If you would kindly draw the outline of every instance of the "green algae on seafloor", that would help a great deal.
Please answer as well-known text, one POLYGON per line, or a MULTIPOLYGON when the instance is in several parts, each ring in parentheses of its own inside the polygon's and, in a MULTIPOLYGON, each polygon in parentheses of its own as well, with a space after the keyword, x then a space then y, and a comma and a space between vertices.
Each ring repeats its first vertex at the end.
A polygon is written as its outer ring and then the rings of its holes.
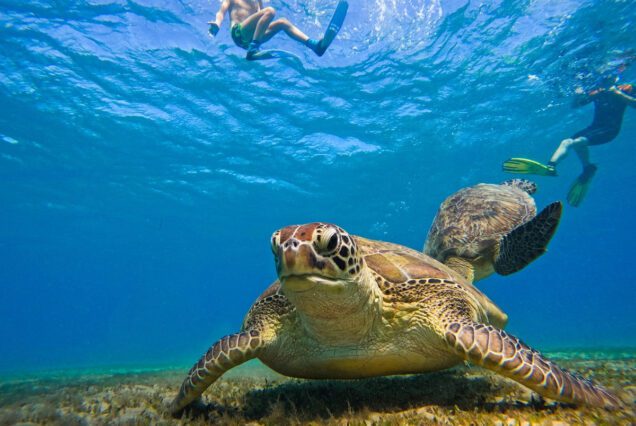
MULTIPOLYGON (((251 363, 225 376, 205 394, 207 404, 188 414, 188 424, 294 424, 299 423, 328 424, 380 424, 385 425, 458 424, 607 424, 630 425, 636 422, 634 401, 636 397, 636 350, 618 352, 554 352, 549 355, 565 366, 597 381, 617 392, 629 403, 625 409, 617 412, 581 407, 571 407, 555 404, 542 404, 533 392, 511 381, 479 368, 460 368, 429 374, 386 377, 347 381, 316 381, 289 379, 272 372, 258 363, 251 363)), ((3 381, 0 385, 0 426, 26 422, 51 425, 98 424, 181 424, 165 411, 166 404, 174 397, 185 372, 187 368, 131 372, 50 374, 40 378, 33 376, 26 380, 3 381)))

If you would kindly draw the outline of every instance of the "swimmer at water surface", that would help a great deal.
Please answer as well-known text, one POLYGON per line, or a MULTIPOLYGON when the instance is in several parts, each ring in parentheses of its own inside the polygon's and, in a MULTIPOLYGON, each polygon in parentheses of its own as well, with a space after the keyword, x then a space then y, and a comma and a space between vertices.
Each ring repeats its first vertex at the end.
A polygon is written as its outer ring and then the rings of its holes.
POLYGON ((231 23, 231 38, 237 46, 247 50, 246 59, 250 60, 259 59, 259 53, 261 45, 269 40, 278 33, 284 31, 290 38, 303 44, 319 56, 323 55, 339 30, 346 13, 348 5, 345 1, 341 1, 323 38, 319 39, 311 39, 302 31, 288 20, 284 18, 274 20, 277 11, 272 7, 263 7, 263 0, 223 0, 214 20, 208 22, 210 35, 216 36, 226 13, 229 12, 231 23))

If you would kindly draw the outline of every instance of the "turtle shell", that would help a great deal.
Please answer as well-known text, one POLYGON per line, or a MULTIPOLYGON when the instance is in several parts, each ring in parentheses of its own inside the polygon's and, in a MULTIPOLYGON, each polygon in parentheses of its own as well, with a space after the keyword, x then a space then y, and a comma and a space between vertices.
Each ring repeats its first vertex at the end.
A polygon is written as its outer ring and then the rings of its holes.
POLYGON ((389 302, 412 302, 420 300, 433 294, 428 290, 432 287, 443 288, 461 288, 470 295, 484 308, 487 315, 493 323, 502 326, 506 323, 507 317, 488 297, 468 282, 457 272, 433 258, 425 254, 400 245, 381 241, 368 240, 360 237, 354 237, 367 265, 372 271, 378 286, 389 302))
POLYGON ((430 229, 424 249, 425 253, 434 258, 443 262, 450 256, 457 256, 469 259, 490 255, 501 237, 520 225, 532 219, 536 214, 536 207, 534 199, 525 191, 516 186, 491 184, 479 184, 472 187, 465 188, 448 197, 441 205, 430 229))
POLYGON ((368 240, 360 237, 356 237, 356 241, 363 254, 366 264, 380 276, 390 283, 397 283, 408 282, 409 280, 430 279, 448 280, 455 281, 458 279, 458 274, 446 266, 435 260, 416 251, 400 245, 381 241, 368 240))

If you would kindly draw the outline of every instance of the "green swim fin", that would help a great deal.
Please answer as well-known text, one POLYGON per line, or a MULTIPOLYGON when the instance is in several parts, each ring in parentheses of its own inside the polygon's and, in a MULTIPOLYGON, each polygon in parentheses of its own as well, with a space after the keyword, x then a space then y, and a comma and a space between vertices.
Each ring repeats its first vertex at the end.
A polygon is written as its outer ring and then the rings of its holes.
POLYGON ((569 204, 574 207, 577 207, 581 204, 585 197, 589 188, 589 185, 596 172, 597 168, 595 165, 590 164, 584 168, 584 171, 577 178, 572 185, 568 193, 567 198, 569 204))
POLYGON ((503 163, 503 170, 510 173, 514 173, 531 174, 545 176, 557 176, 554 166, 546 165, 530 159, 522 158, 511 158, 503 163))

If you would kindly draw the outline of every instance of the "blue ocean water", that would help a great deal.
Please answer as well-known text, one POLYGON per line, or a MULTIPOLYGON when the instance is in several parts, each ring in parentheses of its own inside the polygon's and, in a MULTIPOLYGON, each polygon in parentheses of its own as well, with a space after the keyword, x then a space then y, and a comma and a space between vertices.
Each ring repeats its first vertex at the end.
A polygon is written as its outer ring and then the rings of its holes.
MULTIPOLYGON (((593 107, 570 108, 575 87, 591 85, 600 73, 615 71, 621 58, 636 45, 636 11, 630 1, 519 0, 486 2, 459 0, 350 1, 349 16, 337 40, 322 59, 281 35, 269 45, 295 52, 301 59, 249 63, 229 38, 227 18, 217 38, 209 37, 206 24, 218 7, 217 1, 153 1, 137 0, 31 1, 1 0, 0 17, 0 372, 76 367, 188 365, 219 337, 237 330, 251 302, 276 278, 268 237, 282 225, 329 220, 356 234, 421 248, 439 204, 454 191, 477 182, 502 182, 501 161, 515 155, 547 160, 559 141, 590 123, 593 107)), ((592 159, 600 167, 587 199, 579 209, 568 207, 548 253, 521 272, 508 277, 493 276, 478 285, 511 316, 508 330, 539 349, 582 347, 632 347, 636 345, 635 287, 633 282, 634 244, 636 110, 627 110, 621 135, 611 144, 592 148, 592 159)), ((271 5, 314 37, 323 31, 335 2, 330 0, 272 1, 271 5)), ((559 168, 559 178, 539 177, 538 206, 564 197, 580 166, 571 157, 559 168)), ((620 78, 635 82, 636 70, 628 67, 620 78)))

